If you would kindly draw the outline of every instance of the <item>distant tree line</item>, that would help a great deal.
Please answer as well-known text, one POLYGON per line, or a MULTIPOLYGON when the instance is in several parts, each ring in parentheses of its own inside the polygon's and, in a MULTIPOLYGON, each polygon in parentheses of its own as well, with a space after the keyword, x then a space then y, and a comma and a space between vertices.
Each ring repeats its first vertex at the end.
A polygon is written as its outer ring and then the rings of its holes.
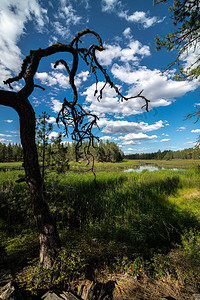
POLYGON ((59 172, 62 172, 69 168, 68 161, 82 161, 82 160, 102 162, 118 162, 123 160, 124 156, 123 152, 119 148, 114 142, 105 141, 105 143, 101 141, 98 144, 93 141, 90 145, 88 141, 82 141, 81 145, 75 142, 69 143, 62 143, 62 134, 59 134, 58 137, 50 139, 50 135, 53 129, 53 126, 50 121, 50 116, 45 110, 39 116, 36 123, 36 137, 37 151, 39 156, 40 164, 42 167, 42 176, 44 179, 45 169, 51 166, 52 167, 59 172))
MULTIPOLYGON (((59 172, 63 172, 65 170, 69 167, 68 165, 69 161, 88 161, 92 162, 93 160, 97 162, 121 162, 124 158, 124 154, 117 145, 113 142, 106 141, 105 143, 101 141, 98 143, 94 143, 93 148, 92 146, 88 148, 88 142, 83 142, 81 147, 77 148, 76 146, 76 142, 68 143, 63 143, 60 135, 56 138, 52 139, 50 143, 46 146, 45 155, 45 168, 51 166, 59 172)), ((40 161, 43 161, 43 149, 42 145, 38 145, 38 149, 39 157, 40 161)))
MULTIPOLYGON (((70 161, 79 161, 88 159, 91 160, 93 156, 96 162, 119 162, 123 160, 124 156, 123 152, 120 149, 114 142, 104 142, 94 143, 94 147, 87 148, 88 144, 85 141, 80 148, 76 149, 76 142, 68 143, 62 143, 61 135, 56 138, 52 139, 50 143, 45 143, 45 166, 53 165, 57 165, 61 167, 65 164, 70 161)), ((23 150, 21 144, 8 144, 0 143, 0 162, 17 162, 23 160, 23 150)), ((43 148, 44 144, 38 142, 37 147, 38 147, 39 159, 42 162, 44 158, 43 148)))
POLYGON ((1 143, 0 144, 0 162, 15 162, 22 161, 23 159, 23 150, 21 145, 16 143, 17 144, 12 144, 10 143, 6 145, 7 144, 1 143))
POLYGON ((189 149, 180 150, 176 151, 168 150, 163 151, 159 150, 157 152, 149 153, 140 153, 125 155, 125 158, 128 159, 153 159, 162 160, 181 159, 199 159, 200 157, 200 149, 196 148, 187 148, 189 149))

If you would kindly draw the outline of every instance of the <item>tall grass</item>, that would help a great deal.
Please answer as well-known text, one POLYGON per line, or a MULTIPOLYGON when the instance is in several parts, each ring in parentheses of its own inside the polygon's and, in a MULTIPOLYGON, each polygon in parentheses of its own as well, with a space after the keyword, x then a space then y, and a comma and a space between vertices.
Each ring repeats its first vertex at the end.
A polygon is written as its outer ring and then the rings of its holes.
POLYGON ((99 237, 106 239, 123 241, 135 247, 136 251, 142 252, 145 255, 149 255, 155 251, 166 250, 170 248, 172 244, 178 241, 180 237, 180 233, 189 226, 197 226, 198 222, 197 218, 185 209, 180 209, 176 202, 167 200, 169 196, 175 196, 180 189, 184 188, 193 188, 198 185, 198 181, 193 171, 180 171, 176 172, 163 170, 151 172, 145 170, 140 173, 115 173, 101 172, 97 174, 96 184, 92 174, 71 174, 56 176, 49 175, 47 182, 48 195, 50 204, 60 230, 67 228, 71 229, 76 227, 87 230, 99 237))
MULTIPOLYGON (((151 172, 144 170, 140 173, 132 172, 128 173, 104 172, 98 172, 95 183, 93 174, 85 173, 69 173, 58 175, 52 172, 48 174, 46 181, 47 199, 58 225, 60 229, 79 227, 93 230, 110 237, 115 238, 119 237, 132 243, 140 244, 136 241, 144 240, 145 245, 151 238, 152 246, 161 244, 165 239, 169 241, 169 234, 176 234, 183 227, 196 222, 196 217, 188 213, 188 207, 181 210, 180 207, 176 201, 169 200, 169 196, 173 196, 175 200, 177 191, 184 188, 194 188, 198 187, 198 178, 193 170, 183 170, 177 171, 163 170, 151 172)), ((14 225, 17 232, 17 225, 22 223, 25 228, 32 224, 31 215, 31 206, 28 188, 25 183, 16 184, 15 180, 24 175, 22 171, 11 171, 13 172, 0 173, 0 201, 1 211, 0 215, 1 221, 8 227, 14 225), (15 220, 20 216, 19 221, 15 220)))
MULTIPOLYGON (((75 267, 82 268, 82 264, 91 268, 96 265, 98 259, 107 264, 119 264, 132 275, 138 272, 135 259, 140 262, 144 259, 148 259, 153 262, 153 268, 160 277, 166 272, 165 265, 169 268, 175 268, 173 264, 181 265, 180 258, 186 258, 189 262, 199 258, 199 231, 200 219, 199 200, 200 196, 199 189, 199 175, 193 170, 181 170, 177 171, 163 170, 151 172, 144 170, 140 173, 132 172, 97 172, 95 181, 92 173, 70 172, 58 175, 54 172, 48 173, 45 179, 47 199, 61 235, 63 244, 64 258, 67 270, 64 274, 69 281, 69 272, 78 272, 75 267), (169 252, 178 244, 182 244, 183 252, 169 252), (169 253, 168 261, 162 256, 155 256, 169 253)), ((37 255, 37 246, 36 229, 34 224, 28 187, 25 183, 16 184, 15 180, 24 175, 22 171, 11 171, 4 173, 0 173, 0 241, 5 247, 15 266, 19 263, 24 266, 25 257, 32 258, 37 255), (21 259, 17 260, 20 255, 21 259)), ((193 263, 194 267, 199 271, 199 264, 193 263)), ((26 285, 27 278, 23 279, 26 285)))

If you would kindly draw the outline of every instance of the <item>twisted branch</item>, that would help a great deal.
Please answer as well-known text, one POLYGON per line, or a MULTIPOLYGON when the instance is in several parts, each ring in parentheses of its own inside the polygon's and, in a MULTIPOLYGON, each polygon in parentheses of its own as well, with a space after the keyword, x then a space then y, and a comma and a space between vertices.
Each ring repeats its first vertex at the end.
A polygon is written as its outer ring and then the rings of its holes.
POLYGON ((96 89, 94 94, 99 102, 102 99, 104 90, 107 84, 114 89, 116 93, 121 99, 121 101, 137 98, 142 98, 145 103, 142 107, 148 111, 148 106, 150 101, 146 97, 142 95, 142 91, 136 95, 131 97, 126 97, 122 95, 117 86, 112 81, 107 72, 98 61, 96 55, 96 51, 103 51, 104 49, 101 38, 94 30, 86 29, 79 32, 69 44, 57 43, 45 49, 32 50, 28 56, 24 60, 19 75, 15 77, 7 79, 4 83, 9 85, 11 88, 11 83, 24 79, 25 83, 23 88, 17 93, 27 97, 31 95, 35 87, 42 87, 34 84, 34 76, 37 71, 40 61, 43 58, 61 52, 72 53, 72 67, 70 68, 66 61, 62 59, 55 62, 54 67, 55 69, 59 64, 63 64, 69 77, 69 83, 71 86, 73 94, 73 99, 69 100, 65 97, 63 101, 62 107, 57 117, 57 124, 61 121, 64 125, 66 135, 68 135, 69 129, 72 129, 72 139, 77 142, 77 149, 81 146, 84 140, 89 140, 88 146, 93 145, 94 147, 94 140, 99 138, 93 135, 92 130, 97 124, 98 117, 96 115, 86 111, 78 102, 78 95, 75 83, 75 78, 80 58, 84 61, 87 66, 90 66, 90 71, 94 75, 96 82, 96 89), (98 42, 97 44, 93 44, 88 48, 78 47, 82 43, 81 38, 88 34, 92 34, 96 38, 98 42), (98 79, 97 70, 102 73, 105 79, 105 84, 98 92, 98 79))

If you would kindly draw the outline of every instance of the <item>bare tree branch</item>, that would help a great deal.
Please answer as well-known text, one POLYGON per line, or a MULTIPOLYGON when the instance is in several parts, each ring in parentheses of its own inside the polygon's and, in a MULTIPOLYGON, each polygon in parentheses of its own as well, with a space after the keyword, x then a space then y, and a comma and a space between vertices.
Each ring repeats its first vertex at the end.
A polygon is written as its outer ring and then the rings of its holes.
POLYGON ((57 118, 57 124, 60 120, 64 124, 66 136, 68 134, 70 129, 72 129, 72 139, 77 142, 78 147, 82 145, 83 140, 87 139, 93 143, 92 141, 98 138, 92 134, 93 127, 97 125, 98 116, 86 111, 78 102, 78 94, 75 82, 75 78, 77 71, 80 57, 90 68, 91 73, 94 75, 96 83, 96 90, 93 92, 99 102, 102 99, 104 90, 107 84, 114 89, 116 93, 121 99, 121 101, 127 101, 131 99, 139 98, 143 99, 145 103, 142 107, 148 111, 149 100, 140 92, 136 95, 129 97, 124 96, 119 90, 119 89, 112 81, 106 70, 98 61, 96 55, 96 51, 103 51, 104 49, 101 38, 94 30, 86 29, 79 32, 69 44, 65 44, 57 43, 45 49, 32 50, 28 56, 24 59, 20 73, 16 77, 7 79, 4 83, 10 85, 14 82, 18 81, 23 78, 25 82, 24 87, 17 94, 22 94, 28 97, 32 92, 35 87, 43 88, 35 84, 34 83, 34 76, 38 68, 41 59, 48 56, 61 52, 71 53, 72 57, 72 67, 70 68, 67 62, 62 59, 55 62, 54 67, 56 68, 60 63, 64 66, 69 77, 69 83, 71 86, 73 94, 73 99, 69 100, 65 97, 60 111, 57 118), (97 40, 98 44, 93 44, 87 48, 78 46, 82 43, 81 38, 89 34, 93 35, 97 40), (98 92, 98 76, 97 71, 104 75, 105 81, 104 85, 98 92))

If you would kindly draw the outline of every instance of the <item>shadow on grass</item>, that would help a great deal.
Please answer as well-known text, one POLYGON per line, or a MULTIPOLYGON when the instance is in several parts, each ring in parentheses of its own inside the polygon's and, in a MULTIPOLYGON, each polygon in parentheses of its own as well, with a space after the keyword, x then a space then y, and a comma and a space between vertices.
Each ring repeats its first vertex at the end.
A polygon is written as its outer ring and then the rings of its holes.
POLYGON ((176 203, 172 204, 168 201, 168 196, 174 195, 181 186, 179 176, 159 176, 152 179, 149 171, 145 176, 147 175, 147 180, 141 180, 141 175, 132 175, 127 176, 123 174, 119 176, 115 175, 111 176, 105 175, 101 177, 97 177, 97 187, 92 180, 85 182, 76 182, 76 185, 71 186, 63 185, 53 186, 55 187, 57 198, 55 203, 51 202, 52 208, 59 228, 63 230, 67 229, 80 229, 85 230, 94 237, 106 242, 113 241, 125 243, 131 247, 134 251, 146 257, 150 256, 156 252, 167 252, 180 240, 181 234, 184 230, 191 227, 194 228, 199 225, 197 218, 189 212, 177 206, 176 203))
MULTIPOLYGON (((135 174, 99 173, 97 177, 97 185, 95 185, 92 176, 75 176, 74 174, 64 177, 50 177, 47 181, 47 195, 50 206, 59 229, 63 233, 63 242, 68 245, 70 240, 74 238, 77 245, 81 248, 83 237, 89 236, 89 242, 86 242, 86 248, 88 251, 88 243, 95 244, 90 253, 91 261, 93 256, 92 251, 96 257, 94 248, 101 244, 101 251, 97 253, 100 257, 106 253, 109 261, 115 254, 120 253, 119 255, 130 253, 131 256, 135 253, 148 258, 154 253, 167 253, 174 245, 180 241, 181 234, 187 229, 199 226, 197 218, 191 213, 168 201, 168 196, 175 195, 177 191, 181 186, 181 182, 179 176, 175 176, 171 173, 155 173, 154 175, 149 172, 143 172, 143 174, 135 174)), ((28 194, 24 200, 22 189, 18 186, 12 190, 8 198, 4 195, 2 203, 7 210, 7 216, 12 213, 15 218, 9 218, 8 229, 15 225, 15 235, 20 234, 23 225, 24 232, 29 228, 33 228, 33 217, 27 218, 27 213, 30 202, 28 194), (20 225, 16 221, 16 217, 20 214, 20 225), (9 213, 10 206, 12 208, 9 213)), ((28 256, 32 258, 38 255, 38 251, 30 248, 30 252, 28 255, 31 239, 27 234, 27 240, 23 243, 16 247, 17 240, 11 240, 10 244, 13 245, 13 253, 9 252, 14 259, 21 254, 22 262, 19 264, 23 264, 23 258, 28 256)), ((36 250, 38 242, 34 242, 36 250)), ((9 243, 6 248, 9 250, 9 243)), ((4 223, 8 222, 4 219, 4 223)))

